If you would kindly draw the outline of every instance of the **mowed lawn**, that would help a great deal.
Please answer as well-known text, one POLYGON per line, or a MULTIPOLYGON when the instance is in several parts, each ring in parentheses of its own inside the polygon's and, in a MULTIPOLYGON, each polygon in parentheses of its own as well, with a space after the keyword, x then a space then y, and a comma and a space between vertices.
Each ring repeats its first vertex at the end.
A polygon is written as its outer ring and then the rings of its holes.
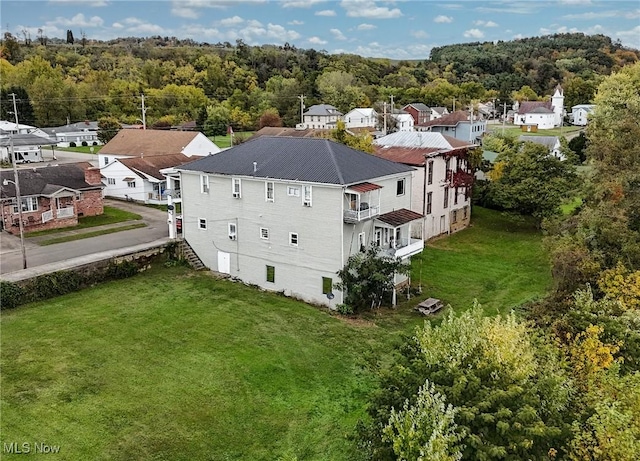
MULTIPOLYGON (((73 294, 3 312, 1 344, 2 386, 1 442, 39 442, 60 446, 60 455, 41 455, 41 459, 90 460, 275 460, 279 458, 305 460, 358 460, 355 443, 349 438, 358 420, 365 416, 366 398, 374 383, 367 364, 373 358, 385 361, 399 342, 425 320, 410 309, 416 298, 393 310, 385 309, 365 320, 345 320, 316 307, 183 268, 158 268, 127 280, 111 282, 73 294)), ((467 309, 476 296, 490 312, 506 311, 522 301, 543 294, 550 281, 540 246, 541 236, 526 226, 518 226, 491 211, 476 209, 473 228, 427 245, 422 266, 423 295, 440 297, 457 309, 467 309)), ((19 458, 5 453, 2 459, 19 458)), ((421 265, 414 261, 414 274, 421 265)))

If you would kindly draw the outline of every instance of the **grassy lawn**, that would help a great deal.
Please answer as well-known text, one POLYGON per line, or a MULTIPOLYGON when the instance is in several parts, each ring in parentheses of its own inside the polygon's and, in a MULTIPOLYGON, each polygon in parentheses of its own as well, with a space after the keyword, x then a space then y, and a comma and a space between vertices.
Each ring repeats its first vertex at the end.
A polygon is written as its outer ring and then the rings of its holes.
MULTIPOLYGON (((231 136, 227 135, 222 136, 212 136, 208 138, 215 143, 218 147, 222 149, 231 147, 231 136)), ((241 137, 244 139, 248 138, 254 134, 253 130, 248 132, 237 132, 233 135, 237 138, 241 137)))
MULTIPOLYGON (((544 130, 540 130, 536 132, 523 132, 519 126, 506 125, 504 132, 508 135, 515 136, 525 135, 538 136, 566 136, 572 133, 576 133, 581 131, 585 128, 576 126, 567 126, 544 130)), ((500 134, 502 133, 502 125, 487 125, 487 132, 496 132, 500 134)))
POLYGON ((53 234, 70 231, 94 227, 108 224, 112 224, 132 220, 139 220, 143 218, 138 214, 108 206, 104 206, 104 214, 96 216, 79 217, 77 226, 57 229, 52 229, 28 233, 27 237, 34 237, 53 234))
POLYGON ((81 233, 69 235, 61 237, 53 238, 41 241, 37 244, 43 246, 72 241, 104 235, 140 228, 148 226, 143 222, 119 227, 103 229, 90 232, 81 233))
MULTIPOLYGON (((358 460, 356 448, 348 437, 364 411, 367 393, 374 385, 367 364, 371 358, 386 360, 404 335, 411 334, 425 319, 411 310, 417 297, 394 309, 383 309, 360 320, 345 320, 320 309, 277 295, 179 267, 157 268, 127 280, 110 282, 73 294, 3 312, 1 320, 2 441, 38 441, 61 446, 61 459, 76 460, 275 460, 279 458, 305 460, 358 460)), ((549 269, 540 246, 541 235, 528 226, 483 209, 475 209, 473 227, 428 245, 420 262, 414 261, 414 283, 422 273, 423 296, 438 296, 458 310, 468 308, 476 296, 490 312, 505 311, 523 301, 542 294, 550 282, 549 269)))
POLYGON ((102 146, 98 145, 99 146, 87 146, 65 147, 56 147, 55 149, 57 150, 73 152, 86 153, 92 153, 97 154, 100 150, 102 146), (93 147, 93 152, 92 150, 93 147))

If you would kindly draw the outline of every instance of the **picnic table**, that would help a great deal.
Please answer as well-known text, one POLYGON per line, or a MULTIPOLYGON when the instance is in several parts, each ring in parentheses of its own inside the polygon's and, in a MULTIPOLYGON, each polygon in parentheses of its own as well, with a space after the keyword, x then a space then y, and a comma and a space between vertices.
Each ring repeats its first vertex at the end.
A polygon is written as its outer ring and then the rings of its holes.
POLYGON ((429 315, 433 314, 437 312, 444 307, 442 301, 436 298, 427 298, 427 299, 418 304, 415 308, 416 310, 424 315, 429 315))

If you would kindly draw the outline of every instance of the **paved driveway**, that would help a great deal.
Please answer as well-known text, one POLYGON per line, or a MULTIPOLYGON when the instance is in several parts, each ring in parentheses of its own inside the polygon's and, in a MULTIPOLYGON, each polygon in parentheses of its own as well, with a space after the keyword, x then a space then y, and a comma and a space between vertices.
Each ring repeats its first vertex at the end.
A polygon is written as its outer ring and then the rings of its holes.
MULTIPOLYGON (((99 252, 123 248, 156 241, 168 236, 167 217, 166 212, 137 204, 112 200, 105 200, 105 205, 127 210, 141 215, 147 227, 135 229, 62 243, 45 246, 39 246, 25 237, 25 244, 28 267, 63 261, 73 258, 99 252)), ((7 273, 23 269, 20 238, 2 231, 0 238, 0 273, 7 273)))

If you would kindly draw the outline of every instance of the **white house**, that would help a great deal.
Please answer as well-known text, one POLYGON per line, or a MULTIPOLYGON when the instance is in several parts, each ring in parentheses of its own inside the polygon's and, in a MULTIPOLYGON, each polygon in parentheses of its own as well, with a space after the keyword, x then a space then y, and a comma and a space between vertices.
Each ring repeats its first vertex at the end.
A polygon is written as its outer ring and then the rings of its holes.
POLYGON ((394 119, 396 126, 396 130, 404 132, 410 131, 414 131, 414 124, 415 124, 413 116, 409 113, 402 110, 394 111, 394 113, 390 115, 394 119))
POLYGON ((334 129, 338 120, 340 120, 343 114, 338 109, 331 105, 327 104, 312 105, 307 111, 303 113, 303 122, 297 125, 298 128, 317 129, 334 129))
POLYGON ((472 115, 468 112, 460 110, 442 116, 438 118, 414 127, 416 131, 440 133, 471 144, 479 144, 486 130, 486 120, 478 115, 472 115))
POLYGON ((85 121, 57 127, 44 128, 41 130, 48 134, 51 138, 56 140, 59 147, 69 147, 73 143, 77 146, 97 146, 103 144, 98 138, 98 122, 85 121))
POLYGON ((537 126, 537 129, 551 129, 562 125, 565 112, 563 90, 559 84, 555 90, 554 94, 549 101, 525 101, 518 104, 517 112, 514 117, 514 124, 520 126, 524 125, 529 126, 537 126))
POLYGON ((565 160, 564 156, 561 152, 561 145, 560 138, 556 136, 544 136, 524 135, 519 136, 519 141, 524 142, 530 142, 541 145, 545 146, 548 150, 550 154, 561 160, 565 160))
POLYGON ((571 117, 573 125, 584 126, 588 125, 588 118, 590 114, 592 114, 596 106, 592 104, 580 104, 572 107, 572 112, 571 117))
POLYGON ((347 129, 354 128, 376 128, 378 125, 378 114, 373 108, 355 108, 350 111, 341 118, 345 122, 345 126, 347 129))
POLYGON ((435 132, 396 132, 375 140, 375 155, 390 160, 412 166, 416 168, 413 183, 411 209, 425 216, 423 236, 426 240, 439 235, 452 233, 469 226, 471 211, 471 189, 473 182, 473 174, 467 161, 469 152, 478 146, 435 132))
MULTIPOLYGON (((423 251, 424 243, 421 232, 423 216, 411 210, 413 167, 383 159, 326 139, 262 136, 222 152, 179 167, 182 199, 182 226, 184 238, 206 266, 212 270, 235 277, 268 290, 279 291, 306 301, 335 308, 344 301, 344 294, 334 289, 336 274, 344 265, 350 256, 373 244, 386 254, 406 259, 423 251)), ((395 275, 395 284, 409 283, 405 276, 395 275)))

